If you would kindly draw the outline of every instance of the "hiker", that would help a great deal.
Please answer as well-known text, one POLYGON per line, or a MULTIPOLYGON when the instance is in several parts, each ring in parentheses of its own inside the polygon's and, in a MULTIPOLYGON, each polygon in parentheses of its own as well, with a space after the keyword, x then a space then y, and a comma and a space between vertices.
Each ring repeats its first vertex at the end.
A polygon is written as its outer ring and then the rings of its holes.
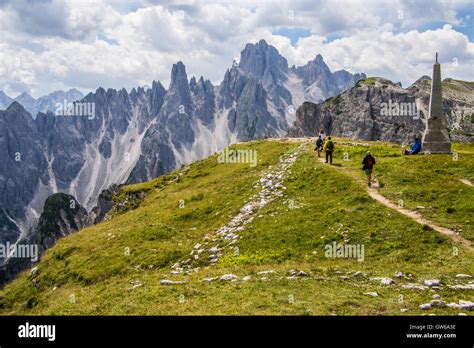
POLYGON ((372 155, 370 151, 367 151, 366 155, 362 161, 363 167, 362 169, 364 170, 367 176, 368 184, 369 188, 371 185, 372 173, 373 167, 376 163, 375 159, 372 155))
POLYGON ((334 147, 335 147, 333 141, 332 141, 330 136, 326 138, 323 149, 325 152, 325 163, 328 163, 328 157, 329 159, 329 163, 332 164, 332 162, 334 147))
POLYGON ((323 142, 324 143, 326 139, 326 135, 323 128, 321 126, 319 133, 319 138, 320 136, 323 142))
POLYGON ((323 149, 324 142, 320 135, 317 139, 316 142, 316 146, 315 151, 317 150, 318 159, 319 158, 321 158, 321 155, 320 155, 323 149))
POLYGON ((415 155, 421 152, 422 147, 422 143, 420 138, 419 137, 415 137, 415 143, 410 146, 410 150, 407 150, 405 147, 403 150, 403 155, 415 155))

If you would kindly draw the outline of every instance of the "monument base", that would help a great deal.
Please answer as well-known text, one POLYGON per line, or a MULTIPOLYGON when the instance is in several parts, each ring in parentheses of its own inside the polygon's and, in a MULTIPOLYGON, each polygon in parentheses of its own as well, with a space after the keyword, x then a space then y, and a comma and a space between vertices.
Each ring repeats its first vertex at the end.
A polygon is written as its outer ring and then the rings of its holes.
POLYGON ((450 154, 451 152, 451 143, 447 142, 427 142, 423 143, 423 153, 440 154, 450 154))
POLYGON ((440 118, 428 119, 428 126, 423 137, 422 146, 422 150, 426 153, 451 153, 451 143, 448 131, 446 126, 444 126, 442 121, 440 118))

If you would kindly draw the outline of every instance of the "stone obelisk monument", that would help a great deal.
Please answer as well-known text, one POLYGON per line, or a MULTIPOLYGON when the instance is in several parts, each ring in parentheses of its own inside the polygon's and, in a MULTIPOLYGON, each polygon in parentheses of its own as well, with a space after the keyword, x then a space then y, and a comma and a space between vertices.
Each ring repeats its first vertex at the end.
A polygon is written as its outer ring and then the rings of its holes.
POLYGON ((438 59, 438 53, 436 53, 436 60, 433 66, 433 73, 428 118, 425 132, 423 136, 423 151, 427 153, 451 153, 451 143, 447 127, 447 121, 443 110, 442 101, 441 68, 438 59))

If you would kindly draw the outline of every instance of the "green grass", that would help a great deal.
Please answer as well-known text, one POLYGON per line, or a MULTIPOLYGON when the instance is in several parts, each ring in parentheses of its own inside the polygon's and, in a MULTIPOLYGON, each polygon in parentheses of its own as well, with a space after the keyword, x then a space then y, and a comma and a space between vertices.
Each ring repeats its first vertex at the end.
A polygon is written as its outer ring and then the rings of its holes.
POLYGON ((367 85, 371 86, 375 85, 375 83, 377 79, 377 77, 369 77, 365 79, 359 81, 358 83, 367 85))
POLYGON ((360 80, 357 84, 357 86, 360 86, 362 84, 370 86, 375 86, 375 84, 378 80, 379 81, 383 84, 386 83, 393 83, 393 82, 385 78, 379 77, 367 77, 367 78, 360 80))
POLYGON ((474 215, 474 188, 462 183, 459 179, 467 179, 474 183, 474 144, 453 144, 452 148, 453 154, 443 155, 435 155, 401 156, 401 146, 379 142, 372 143, 370 147, 341 145, 335 155, 337 160, 342 166, 351 168, 351 173, 361 180, 366 176, 361 169, 361 162, 367 150, 371 151, 376 158, 377 163, 374 169, 374 177, 378 179, 381 184, 380 193, 395 203, 402 203, 404 207, 415 210, 418 205, 426 208, 418 210, 425 217, 443 226, 460 231, 461 235, 467 239, 474 241, 473 219, 474 215), (344 153, 348 153, 348 160, 344 161, 344 153))
POLYGON ((325 105, 330 106, 334 104, 336 104, 336 105, 340 103, 341 98, 338 94, 338 96, 331 97, 325 100, 325 105))
MULTIPOLYGON (((0 292, 0 314, 53 315, 119 315, 203 315, 228 314, 327 315, 400 315, 400 308, 409 308, 409 315, 424 313, 417 306, 430 301, 433 292, 401 288, 400 284, 436 278, 447 284, 466 283, 454 277, 458 273, 471 273, 474 268, 473 254, 450 240, 375 202, 366 193, 359 162, 367 147, 336 144, 336 162, 348 168, 344 173, 315 161, 312 143, 306 145, 285 182, 287 188, 284 195, 263 208, 241 234, 236 249, 226 250, 216 267, 202 267, 199 272, 188 275, 170 275, 171 265, 187 257, 194 244, 201 241, 205 234, 229 222, 256 191, 254 185, 263 171, 276 164, 282 154, 296 149, 297 144, 280 141, 259 141, 233 146, 258 150, 258 165, 253 168, 246 164, 218 164, 216 156, 192 164, 174 172, 146 183, 125 187, 118 200, 145 192, 147 197, 139 199, 122 211, 114 212, 112 219, 63 238, 46 253, 38 267, 37 286, 33 286, 29 272, 24 272, 0 292), (325 245, 344 241, 364 245, 364 260, 325 257, 325 245), (247 282, 201 282, 203 278, 219 276, 227 273, 253 277, 247 282), (372 281, 368 277, 393 277, 395 271, 412 274, 412 280, 394 278, 397 284, 388 286, 372 281), (310 276, 290 280, 286 278, 290 269, 305 270, 310 276), (185 285, 159 285, 160 279, 187 280, 185 285), (267 281, 258 279, 257 271, 274 270, 267 281), (376 290, 381 296, 373 298, 362 293, 376 290), (353 277, 354 271, 363 271, 367 277, 353 277), (342 150, 349 153, 349 161, 342 161, 342 150), (137 281, 144 285, 136 289, 131 286, 137 281), (341 279, 342 275, 349 276, 348 280, 341 279)), ((459 153, 457 164, 444 164, 447 158, 428 157, 423 163, 421 157, 399 157, 399 146, 385 143, 371 143, 371 149, 377 158, 376 176, 384 183, 383 194, 390 198, 402 190, 407 206, 424 203, 433 190, 448 195, 423 204, 441 210, 448 201, 457 211, 440 215, 438 219, 464 227, 462 233, 467 239, 472 231, 464 223, 468 207, 472 205, 472 188, 454 182, 454 177, 463 175, 472 180, 472 145, 458 145, 454 147, 459 153), (410 173, 416 167, 430 178, 425 194, 416 186, 420 179, 410 173), (447 176, 453 183, 441 186, 447 176), (434 171, 441 164, 442 171, 434 171)), ((462 299, 473 300, 473 291, 443 288, 437 291, 447 303, 462 299)), ((432 309, 430 313, 456 315, 459 309, 432 309)))
POLYGON ((453 79, 447 79, 443 81, 442 82, 442 87, 452 89, 463 92, 468 92, 469 89, 473 89, 474 87, 474 82, 470 81, 457 80, 453 79))
POLYGON ((442 88, 452 89, 457 91, 464 92, 465 90, 466 89, 462 87, 457 84, 448 82, 442 82, 442 88))

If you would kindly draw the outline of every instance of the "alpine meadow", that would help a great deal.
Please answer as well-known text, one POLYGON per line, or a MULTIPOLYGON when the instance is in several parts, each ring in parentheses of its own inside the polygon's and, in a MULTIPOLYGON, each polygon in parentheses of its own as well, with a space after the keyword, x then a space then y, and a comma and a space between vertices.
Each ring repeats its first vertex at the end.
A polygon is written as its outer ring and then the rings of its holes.
POLYGON ((264 1, 136 0, 0 0, 0 254, 0 344, 155 344, 159 333, 165 342, 208 343, 200 332, 211 329, 216 342, 367 344, 467 344, 472 341, 474 294, 474 5, 468 0, 264 1), (258 335, 262 324, 269 324, 269 335, 258 335), (297 332, 315 332, 308 338, 297 332))

